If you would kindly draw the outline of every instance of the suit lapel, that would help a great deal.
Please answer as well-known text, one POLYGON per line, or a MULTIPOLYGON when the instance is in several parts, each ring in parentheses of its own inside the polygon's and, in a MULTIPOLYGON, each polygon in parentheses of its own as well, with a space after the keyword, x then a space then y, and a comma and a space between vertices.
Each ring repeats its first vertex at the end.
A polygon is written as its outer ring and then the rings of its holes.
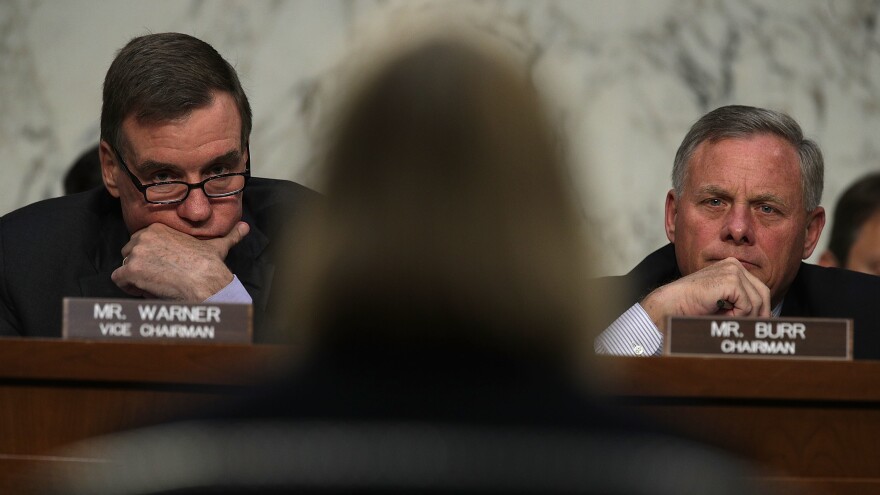
POLYGON ((805 317, 812 316, 813 313, 810 307, 809 298, 805 293, 806 288, 802 277, 805 272, 804 263, 801 263, 798 273, 784 296, 782 308, 780 316, 785 317, 792 316, 805 317))
POLYGON ((270 289, 275 267, 273 263, 268 261, 268 257, 263 255, 268 247, 269 242, 268 238, 256 225, 255 221, 248 211, 244 211, 242 219, 250 225, 251 229, 247 236, 238 244, 231 249, 226 260, 226 264, 242 283, 252 297, 255 310, 266 311, 270 289))
POLYGON ((94 273, 81 277, 79 283, 82 297, 103 297, 124 298, 131 297, 116 286, 111 279, 110 276, 115 269, 121 265, 122 261, 121 249, 128 241, 130 237, 121 215, 121 211, 118 201, 114 199, 108 204, 102 205, 106 212, 102 218, 100 231, 97 236, 92 258, 94 273))
POLYGON ((670 243, 649 255, 625 277, 634 281, 633 287, 639 292, 635 294, 634 300, 638 301, 642 299, 655 289, 682 277, 678 267, 673 243, 670 243))

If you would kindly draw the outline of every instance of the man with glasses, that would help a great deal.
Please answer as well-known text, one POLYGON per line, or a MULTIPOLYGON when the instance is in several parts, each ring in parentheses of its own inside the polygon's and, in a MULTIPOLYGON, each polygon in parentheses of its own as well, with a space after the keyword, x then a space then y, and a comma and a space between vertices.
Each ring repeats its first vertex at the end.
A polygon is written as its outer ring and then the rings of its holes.
POLYGON ((134 38, 115 56, 104 81, 99 154, 104 188, 36 203, 2 217, 0 226, 0 335, 53 336, 60 335, 62 297, 143 297, 185 301, 253 303, 257 339, 261 339, 274 269, 272 240, 279 235, 281 225, 297 205, 315 194, 291 182, 251 177, 249 143, 252 111, 234 69, 209 44, 185 34, 163 33, 134 38))

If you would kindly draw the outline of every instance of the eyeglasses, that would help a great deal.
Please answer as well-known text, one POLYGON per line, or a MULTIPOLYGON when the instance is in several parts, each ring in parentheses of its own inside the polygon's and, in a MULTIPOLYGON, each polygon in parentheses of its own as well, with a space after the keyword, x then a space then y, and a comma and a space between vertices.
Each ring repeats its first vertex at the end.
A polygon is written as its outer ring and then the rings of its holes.
POLYGON ((142 184, 138 178, 131 171, 116 148, 110 145, 121 166, 127 173, 135 187, 142 193, 146 202, 153 204, 172 204, 184 202, 192 189, 202 189, 207 198, 217 198, 231 196, 241 193, 244 189, 250 177, 250 154, 248 149, 248 156, 245 172, 222 174, 210 177, 198 183, 189 183, 181 181, 165 181, 147 184, 142 184))

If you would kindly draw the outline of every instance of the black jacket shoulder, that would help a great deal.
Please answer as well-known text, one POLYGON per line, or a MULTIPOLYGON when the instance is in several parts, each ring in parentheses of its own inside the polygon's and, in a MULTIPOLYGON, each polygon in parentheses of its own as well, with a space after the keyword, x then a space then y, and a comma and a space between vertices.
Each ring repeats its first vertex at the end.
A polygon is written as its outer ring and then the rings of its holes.
POLYGON ((785 297, 782 310, 782 316, 798 316, 853 319, 854 349, 855 359, 880 359, 880 281, 880 277, 838 268, 827 268, 802 262, 798 273, 785 297))

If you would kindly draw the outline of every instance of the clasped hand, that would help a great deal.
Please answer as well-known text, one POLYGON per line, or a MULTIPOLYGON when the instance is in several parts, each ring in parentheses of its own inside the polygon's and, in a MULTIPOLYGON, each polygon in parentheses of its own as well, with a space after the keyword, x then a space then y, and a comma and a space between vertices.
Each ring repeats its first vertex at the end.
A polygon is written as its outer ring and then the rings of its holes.
POLYGON ((115 284, 128 294, 145 297, 185 301, 202 301, 221 290, 233 280, 233 275, 226 265, 225 260, 229 250, 249 233, 249 225, 244 222, 239 222, 226 236, 203 240, 175 230, 163 224, 156 223, 134 233, 120 252, 127 261, 112 273, 111 278, 115 284))
POLYGON ((717 314, 735 316, 769 317, 771 310, 770 290, 763 282, 753 275, 736 258, 727 258, 657 289, 652 292, 640 303, 660 331, 665 333, 666 321, 669 316, 696 316, 717 314), (733 306, 729 309, 719 309, 718 300, 727 301, 733 306))

